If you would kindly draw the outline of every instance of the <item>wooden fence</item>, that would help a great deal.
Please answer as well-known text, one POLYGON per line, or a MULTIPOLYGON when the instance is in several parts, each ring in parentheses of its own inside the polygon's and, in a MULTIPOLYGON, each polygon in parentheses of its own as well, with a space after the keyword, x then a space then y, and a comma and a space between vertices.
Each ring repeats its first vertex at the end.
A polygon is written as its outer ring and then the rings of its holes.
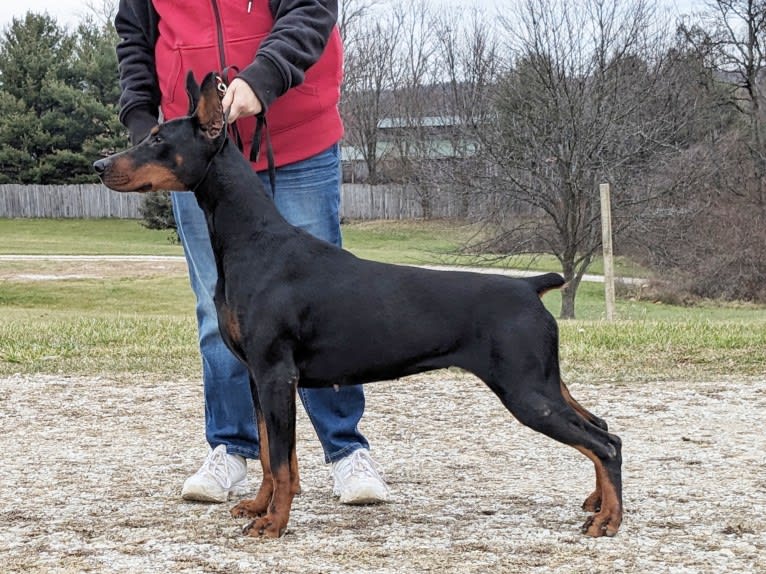
POLYGON ((411 188, 397 185, 387 185, 343 184, 341 204, 341 211, 342 217, 353 219, 405 219, 424 218, 427 208, 429 217, 439 218, 458 217, 466 215, 466 207, 458 195, 444 190, 433 190, 429 195, 426 208, 424 198, 411 188))
MULTIPOLYGON (((7 184, 0 186, 0 218, 106 218, 139 219, 142 194, 114 192, 99 184, 68 185, 27 185, 7 184)), ((415 191, 399 186, 389 185, 343 184, 340 216, 351 219, 407 219, 424 217, 423 200, 415 191)), ((430 216, 439 218, 465 215, 466 206, 456 195, 443 191, 434 191, 429 200, 430 216)))
POLYGON ((139 209, 142 199, 140 193, 123 193, 115 192, 99 184, 67 185, 26 185, 9 184, 0 186, 0 217, 7 218, 108 218, 137 219, 141 217, 139 209))

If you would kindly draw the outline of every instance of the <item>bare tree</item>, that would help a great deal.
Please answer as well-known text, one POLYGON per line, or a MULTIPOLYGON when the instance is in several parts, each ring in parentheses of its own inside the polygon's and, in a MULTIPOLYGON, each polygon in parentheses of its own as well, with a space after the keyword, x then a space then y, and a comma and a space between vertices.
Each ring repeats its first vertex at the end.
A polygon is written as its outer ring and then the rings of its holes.
POLYGON ((100 25, 112 26, 117 12, 118 5, 118 0, 88 0, 85 4, 88 10, 88 14, 93 16, 100 25))
POLYGON ((353 29, 347 27, 345 33, 353 37, 353 41, 346 44, 346 50, 341 108, 346 128, 346 141, 360 153, 367 169, 367 180, 374 185, 379 180, 378 167, 383 160, 385 151, 380 144, 380 124, 382 119, 391 113, 385 97, 393 91, 395 83, 392 66, 401 34, 401 21, 394 15, 389 13, 374 19, 361 13, 357 19, 347 21, 348 26, 353 25, 353 29))
POLYGON ((766 0, 708 0, 708 10, 703 12, 697 24, 683 28, 687 39, 706 59, 706 63, 718 73, 719 81, 730 88, 729 101, 741 115, 748 130, 747 145, 755 172, 748 188, 752 190, 756 202, 762 209, 766 209, 766 0))
POLYGON ((680 192, 654 213, 640 221, 641 236, 631 233, 632 244, 643 244, 647 247, 636 251, 663 276, 673 278, 672 284, 663 287, 665 296, 676 297, 679 291, 705 297, 766 301, 766 224, 766 154, 764 84, 766 80, 764 49, 766 38, 766 2, 751 0, 716 0, 707 2, 707 9, 680 27, 680 36, 686 43, 686 62, 676 75, 683 87, 693 86, 691 96, 698 107, 692 144, 681 154, 648 176, 667 185, 679 185, 680 192))
POLYGON ((562 0, 523 0, 516 20, 503 21, 514 57, 511 68, 498 88, 496 129, 487 129, 483 148, 498 173, 496 190, 504 207, 491 215, 492 228, 496 231, 492 244, 509 253, 551 253, 558 259, 567 282, 562 298, 561 317, 572 318, 575 314, 575 295, 583 276, 601 247, 598 183, 608 181, 614 185, 613 207, 618 230, 636 216, 637 208, 658 193, 635 183, 661 154, 676 152, 676 137, 681 126, 673 119, 667 83, 663 82, 669 52, 664 38, 673 37, 659 24, 650 1, 584 0, 575 4, 562 0), (526 209, 526 217, 518 217, 519 205, 526 209))
POLYGON ((653 173, 647 174, 648 180, 659 180, 660 185, 678 186, 678 193, 642 219, 627 235, 632 244, 631 255, 654 270, 662 280, 657 282, 652 295, 671 301, 682 301, 694 297, 766 301, 766 227, 762 213, 746 195, 730 193, 729 188, 746 188, 753 172, 751 159, 745 141, 735 129, 722 136, 690 146, 653 173))
POLYGON ((444 131, 448 144, 445 154, 450 158, 441 162, 440 179, 451 183, 452 190, 459 195, 462 216, 469 217, 479 210, 481 205, 489 200, 490 196, 484 193, 486 180, 490 174, 481 158, 479 147, 482 131, 493 122, 496 114, 494 105, 495 89, 501 70, 499 41, 485 13, 474 7, 469 9, 448 9, 440 11, 435 21, 435 34, 437 46, 436 61, 436 74, 440 81, 441 97, 439 104, 445 118, 450 120, 450 129, 444 131))
POLYGON ((371 15, 383 2, 382 0, 340 0, 338 4, 339 13, 338 22, 338 27, 346 49, 352 47, 357 38, 357 35, 363 31, 365 26, 364 21, 369 19, 371 15))
POLYGON ((396 8, 396 15, 401 33, 395 58, 390 64, 393 71, 393 111, 388 128, 393 137, 389 141, 393 153, 392 162, 395 178, 418 197, 424 218, 428 219, 432 217, 435 188, 430 171, 433 166, 435 138, 434 133, 443 121, 442 112, 433 102, 434 69, 436 48, 434 22, 434 12, 430 3, 426 0, 409 2, 402 0, 396 8))

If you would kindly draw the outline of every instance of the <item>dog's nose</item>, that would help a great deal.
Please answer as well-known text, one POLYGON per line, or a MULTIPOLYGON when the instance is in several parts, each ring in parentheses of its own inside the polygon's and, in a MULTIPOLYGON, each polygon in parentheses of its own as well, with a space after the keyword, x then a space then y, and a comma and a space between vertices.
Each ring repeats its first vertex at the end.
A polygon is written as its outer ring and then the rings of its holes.
POLYGON ((93 163, 93 168, 97 174, 101 175, 102 174, 103 174, 106 169, 107 163, 105 159, 100 159, 93 163))

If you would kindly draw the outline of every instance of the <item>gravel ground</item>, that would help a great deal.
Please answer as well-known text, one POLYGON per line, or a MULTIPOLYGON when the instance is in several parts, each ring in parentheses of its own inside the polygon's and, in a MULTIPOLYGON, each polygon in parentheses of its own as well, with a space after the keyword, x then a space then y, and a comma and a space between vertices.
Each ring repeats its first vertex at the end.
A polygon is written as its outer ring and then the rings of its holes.
MULTIPOLYGON (((595 483, 592 466, 582 455, 516 424, 482 384, 462 373, 445 371, 367 387, 368 406, 363 425, 392 488, 393 501, 378 507, 346 507, 336 504, 318 443, 302 411, 298 428, 303 494, 295 500, 288 534, 278 541, 261 541, 240 535, 241 522, 228 516, 229 505, 188 504, 178 497, 183 480, 197 468, 206 450, 203 438, 201 387, 197 381, 166 381, 134 376, 103 378, 20 376, 0 379, 0 432, 3 454, 0 466, 0 572, 254 572, 335 573, 348 572, 563 573, 608 572, 673 573, 766 572, 766 379, 707 383, 569 384, 575 398, 606 419, 624 443, 625 519, 617 538, 590 539, 578 534, 585 515, 578 507, 595 483)), ((259 480, 258 464, 250 464, 252 488, 259 480)))

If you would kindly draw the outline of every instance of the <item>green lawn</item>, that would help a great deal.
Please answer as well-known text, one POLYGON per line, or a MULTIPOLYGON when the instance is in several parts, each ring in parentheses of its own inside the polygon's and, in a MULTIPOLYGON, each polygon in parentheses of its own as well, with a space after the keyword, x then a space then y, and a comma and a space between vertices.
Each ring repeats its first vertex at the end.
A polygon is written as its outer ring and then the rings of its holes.
MULTIPOLYGON (((48 273, 55 263, 0 261, 0 376, 20 372, 117 375, 137 372, 167 376, 196 377, 199 371, 192 295, 181 263, 170 272, 132 274, 129 266, 113 276, 38 280, 24 278, 32 274, 48 273)), ((618 300, 618 322, 603 322, 603 286, 584 282, 577 295, 578 320, 560 322, 562 365, 568 380, 638 381, 650 379, 708 379, 763 375, 766 368, 766 308, 762 306, 706 304, 688 308, 626 299, 618 300)), ((133 221, 105 220, 0 220, 0 254, 107 254, 182 255, 181 247, 170 242, 168 232, 149 231, 133 221)), ((408 263, 441 263, 473 232, 470 228, 443 222, 373 222, 344 225, 346 247, 361 256, 385 261, 408 263)), ((554 314, 558 312, 561 297, 553 292, 544 299, 554 314)))
POLYGON ((0 254, 46 255, 52 254, 103 255, 182 255, 182 247, 174 241, 173 233, 163 230, 150 230, 142 226, 135 220, 101 219, 90 220, 74 219, 0 219, 0 254))

